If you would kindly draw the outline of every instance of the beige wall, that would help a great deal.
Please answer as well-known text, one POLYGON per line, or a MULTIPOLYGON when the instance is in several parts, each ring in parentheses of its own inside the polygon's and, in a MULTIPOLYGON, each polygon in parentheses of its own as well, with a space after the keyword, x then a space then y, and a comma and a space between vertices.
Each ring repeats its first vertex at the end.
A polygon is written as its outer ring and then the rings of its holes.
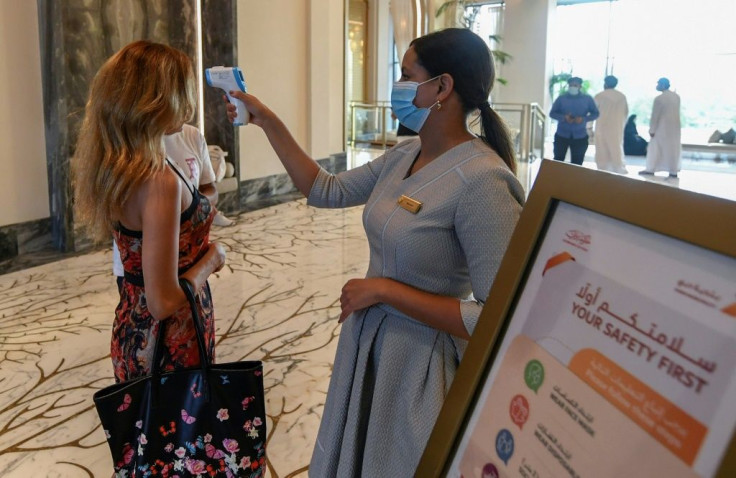
MULTIPOLYGON (((343 85, 344 1, 338 0, 238 0, 238 62, 245 76, 248 92, 256 96, 280 116, 295 138, 307 153, 318 159, 344 150, 343 135, 343 85)), ((242 181, 285 172, 260 128, 251 125, 240 128, 240 164, 242 181)))
POLYGON ((49 217, 48 187, 46 166, 40 56, 38 27, 37 6, 36 1, 14 0, 0 0, 0 206, 0 226, 14 224, 49 217))
POLYGON ((369 22, 368 39, 369 43, 368 50, 368 59, 367 98, 368 102, 390 101, 389 67, 392 53, 388 45, 391 39, 390 30, 391 15, 389 5, 389 0, 369 0, 369 22))
POLYGON ((540 104, 546 113, 550 105, 547 85, 552 69, 552 56, 549 52, 551 44, 548 40, 552 36, 556 7, 556 0, 505 0, 504 29, 500 48, 514 56, 503 68, 503 77, 508 81, 508 85, 496 85, 492 97, 494 102, 525 103, 535 102, 540 104))
POLYGON ((310 79, 308 101, 309 118, 308 127, 309 141, 305 146, 314 158, 324 158, 332 154, 344 151, 344 113, 345 109, 344 86, 344 69, 345 17, 344 0, 311 0, 309 28, 310 58, 308 65, 310 79))

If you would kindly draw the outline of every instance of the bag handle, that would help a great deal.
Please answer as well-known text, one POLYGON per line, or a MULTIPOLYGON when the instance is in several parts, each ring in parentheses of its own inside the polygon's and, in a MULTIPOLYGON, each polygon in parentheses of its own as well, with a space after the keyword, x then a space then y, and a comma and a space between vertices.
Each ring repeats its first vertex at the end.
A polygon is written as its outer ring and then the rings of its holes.
MULTIPOLYGON (((187 298, 191 311, 199 352, 203 383, 203 392, 205 401, 209 401, 210 393, 210 388, 207 379, 209 369, 211 365, 207 352, 202 322, 199 316, 198 310, 192 285, 187 279, 179 278, 179 283, 187 298)), ((159 326, 158 335, 154 349, 154 362, 152 368, 152 395, 154 408, 158 403, 158 390, 161 379, 161 364, 164 347, 164 339, 168 319, 159 320, 159 326)))

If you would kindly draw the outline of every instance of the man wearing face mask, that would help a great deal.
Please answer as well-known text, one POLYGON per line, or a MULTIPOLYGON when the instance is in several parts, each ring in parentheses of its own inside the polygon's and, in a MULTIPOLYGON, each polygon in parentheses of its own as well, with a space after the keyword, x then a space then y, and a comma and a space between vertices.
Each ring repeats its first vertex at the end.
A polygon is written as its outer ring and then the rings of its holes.
POLYGON ((644 175, 652 175, 658 171, 667 171, 670 178, 677 178, 680 167, 681 141, 680 96, 670 90, 670 81, 666 78, 659 78, 655 89, 662 93, 654 100, 650 122, 649 132, 651 139, 647 151, 646 168, 638 173, 644 175))
POLYGON ((581 92, 582 79, 578 77, 571 77, 568 81, 568 91, 556 99, 550 112, 550 117, 558 121, 554 142, 554 160, 564 161, 569 147, 571 154, 571 162, 578 165, 582 165, 588 146, 588 136, 586 123, 598 119, 599 111, 592 97, 581 92))

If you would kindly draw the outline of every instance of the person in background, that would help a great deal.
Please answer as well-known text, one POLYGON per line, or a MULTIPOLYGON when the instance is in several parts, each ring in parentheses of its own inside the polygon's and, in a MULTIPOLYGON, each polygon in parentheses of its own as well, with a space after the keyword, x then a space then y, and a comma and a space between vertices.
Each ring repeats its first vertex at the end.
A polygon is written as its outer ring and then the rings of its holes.
POLYGON ((571 77, 568 81, 568 88, 566 93, 558 97, 554 102, 550 112, 550 117, 558 121, 557 128, 554 139, 554 160, 564 161, 569 148, 571 155, 571 163, 582 166, 589 142, 586 123, 598 119, 599 112, 592 97, 581 92, 582 79, 578 77, 571 77))
MULTIPOLYGON (((332 176, 302 150, 278 116, 254 96, 239 92, 230 93, 243 100, 252 117, 250 123, 261 127, 298 189, 307 197, 310 206, 336 208, 364 205, 363 220, 371 253, 367 276, 345 282, 340 298, 342 327, 329 388, 309 471, 312 477, 405 476, 413 475, 486 299, 524 203, 524 190, 515 175, 516 165, 512 145, 504 123, 488 102, 495 75, 491 53, 482 39, 467 29, 450 28, 415 39, 403 58, 401 79, 392 86, 391 106, 399 121, 419 136, 402 142, 375 160, 360 167, 332 176), (479 113, 484 136, 478 138, 468 129, 468 116, 479 113)), ((234 118, 235 107, 227 104, 229 119, 234 118)))
POLYGON ((164 136, 180 131, 195 111, 196 90, 192 64, 184 53, 165 45, 144 41, 137 41, 126 46, 105 62, 93 79, 73 162, 75 202, 80 219, 99 240, 108 240, 112 234, 120 248, 125 277, 112 328, 111 354, 116 382, 122 382, 150 374, 161 321, 167 320, 162 366, 164 370, 197 366, 200 361, 192 315, 186 296, 179 283, 181 278, 192 284, 203 327, 207 352, 213 361, 215 332, 213 304, 207 278, 224 266, 226 255, 222 245, 209 241, 209 230, 215 211, 208 199, 165 157, 164 136))
POLYGON ((648 143, 638 133, 636 122, 637 115, 631 114, 628 119, 624 129, 624 137, 623 146, 625 155, 636 156, 646 156, 648 143))
MULTIPOLYGON (((207 143, 203 134, 195 127, 185 123, 180 131, 164 136, 164 144, 166 154, 200 192, 207 197, 212 206, 216 206, 219 198, 218 192, 215 185, 216 177, 212 164, 207 143)), ((213 220, 213 225, 220 226, 227 226, 234 224, 232 220, 224 216, 219 210, 213 220)))
POLYGON ((681 157, 681 131, 680 108, 680 96, 669 90, 670 86, 670 80, 663 77, 658 80, 656 89, 662 93, 654 100, 651 115, 649 133, 651 137, 647 152, 645 169, 638 173, 644 175, 652 175, 659 171, 667 171, 670 178, 677 178, 680 170, 681 157))
POLYGON ((595 160, 598 169, 623 174, 627 174, 623 156, 624 127, 628 117, 628 106, 626 96, 616 89, 619 80, 614 76, 609 75, 604 78, 604 90, 596 95, 594 99, 600 114, 595 123, 595 160))

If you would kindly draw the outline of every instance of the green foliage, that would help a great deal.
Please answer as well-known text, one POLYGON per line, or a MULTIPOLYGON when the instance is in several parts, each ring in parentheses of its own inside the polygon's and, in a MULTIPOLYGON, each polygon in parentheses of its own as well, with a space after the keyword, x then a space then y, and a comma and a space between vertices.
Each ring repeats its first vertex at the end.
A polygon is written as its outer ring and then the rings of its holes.
POLYGON ((457 6, 458 2, 459 1, 446 1, 438 8, 436 12, 435 17, 438 18, 451 6, 457 6))
MULTIPOLYGON (((505 52, 498 50, 491 50, 491 52, 493 56, 495 61, 499 63, 504 64, 511 59, 512 59, 512 55, 509 54, 505 52)), ((495 37, 494 41, 499 41, 501 37, 495 36, 491 37, 495 37)))
POLYGON ((629 114, 636 114, 637 116, 636 121, 638 126, 643 127, 639 134, 646 131, 648 128, 651 115, 652 105, 653 98, 640 98, 633 101, 629 101, 629 114))
POLYGON ((559 73, 551 76, 549 80, 549 93, 551 98, 554 98, 567 91, 567 82, 573 75, 570 73, 559 73))
MULTIPOLYGON (((574 76, 571 72, 565 72, 561 73, 555 74, 550 77, 548 86, 550 95, 551 98, 555 98, 566 93, 568 86, 568 80, 574 76)), ((583 80, 580 90, 582 94, 586 94, 590 88, 590 80, 583 80)))
POLYGON ((464 28, 471 28, 480 10, 480 6, 475 6, 467 7, 467 0, 450 0, 452 1, 447 1, 439 6, 435 14, 436 19, 445 13, 451 8, 455 9, 456 16, 455 20, 464 26, 464 28), (462 17, 457 12, 462 10, 462 17))

